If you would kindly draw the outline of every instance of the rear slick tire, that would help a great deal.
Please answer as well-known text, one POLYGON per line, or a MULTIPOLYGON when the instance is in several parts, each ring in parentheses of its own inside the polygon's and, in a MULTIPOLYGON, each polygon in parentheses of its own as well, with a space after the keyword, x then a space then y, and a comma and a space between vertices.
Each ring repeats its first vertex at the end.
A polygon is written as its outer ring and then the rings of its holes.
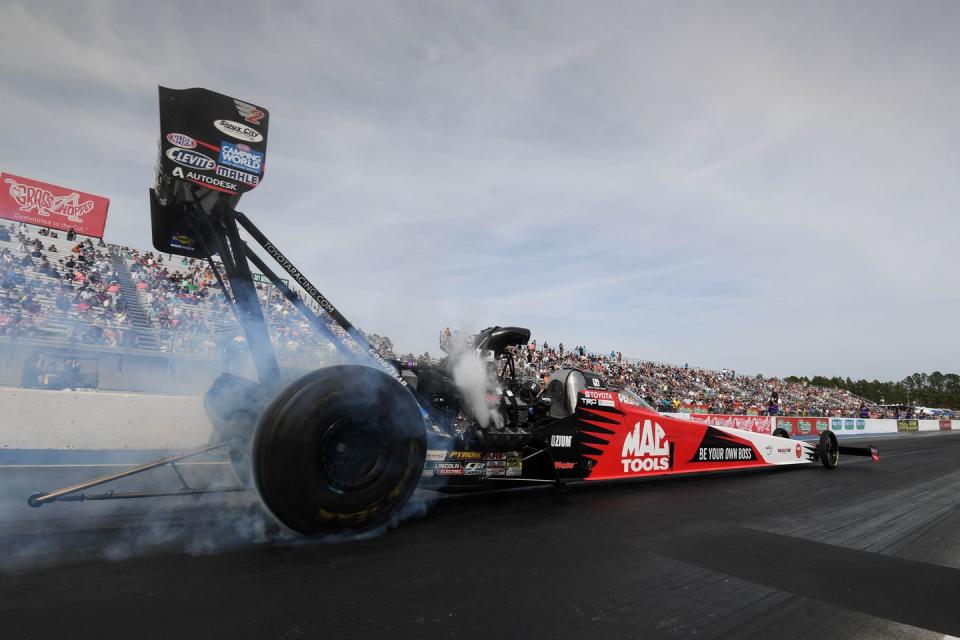
POLYGON ((261 416, 252 449, 254 478, 261 500, 278 521, 293 531, 305 536, 364 532, 387 524, 406 502, 418 484, 424 464, 426 444, 425 429, 417 403, 404 387, 386 373, 365 366, 343 365, 317 370, 295 381, 275 398, 261 416))
POLYGON ((833 470, 839 465, 839 447, 837 438, 833 431, 828 430, 821 433, 818 448, 818 455, 822 464, 826 469, 833 470))

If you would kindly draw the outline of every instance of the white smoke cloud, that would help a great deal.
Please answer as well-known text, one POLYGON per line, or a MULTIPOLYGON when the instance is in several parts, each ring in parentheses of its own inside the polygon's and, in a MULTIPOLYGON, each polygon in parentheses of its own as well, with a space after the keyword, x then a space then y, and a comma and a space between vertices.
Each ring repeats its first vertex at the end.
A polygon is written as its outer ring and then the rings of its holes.
POLYGON ((497 411, 491 411, 487 396, 496 388, 497 381, 495 368, 492 362, 487 361, 470 342, 470 336, 457 333, 449 340, 447 349, 450 359, 450 367, 456 387, 463 395, 469 409, 482 427, 488 427, 493 423, 497 426, 501 426, 503 418, 497 411))

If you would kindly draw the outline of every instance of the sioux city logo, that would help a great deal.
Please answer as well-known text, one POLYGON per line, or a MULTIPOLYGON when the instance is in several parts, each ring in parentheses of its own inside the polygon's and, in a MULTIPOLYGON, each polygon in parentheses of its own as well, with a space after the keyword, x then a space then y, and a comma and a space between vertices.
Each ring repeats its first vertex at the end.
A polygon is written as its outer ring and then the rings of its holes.
POLYGON ((635 424, 632 431, 626 434, 621 453, 621 460, 624 472, 667 471, 670 467, 670 447, 664 431, 660 425, 648 419, 644 421, 642 427, 640 421, 635 424))
POLYGON ((48 217, 52 214, 63 216, 72 222, 81 223, 83 216, 92 211, 95 206, 93 201, 80 202, 79 194, 75 192, 62 196, 56 196, 48 190, 38 187, 20 184, 9 178, 4 180, 9 186, 9 195, 18 205, 21 212, 29 212, 35 209, 37 214, 44 217, 48 217))

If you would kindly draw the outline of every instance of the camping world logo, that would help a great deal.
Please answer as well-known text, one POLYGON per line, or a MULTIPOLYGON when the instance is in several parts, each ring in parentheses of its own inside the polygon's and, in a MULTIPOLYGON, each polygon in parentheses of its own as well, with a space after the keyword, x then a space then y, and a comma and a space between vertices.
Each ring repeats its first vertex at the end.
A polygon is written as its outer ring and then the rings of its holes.
POLYGON ((95 203, 91 200, 81 202, 79 194, 75 192, 62 196, 56 196, 48 190, 39 187, 21 184, 6 177, 5 181, 9 186, 9 195, 17 204, 21 212, 30 212, 35 210, 38 215, 48 217, 52 214, 63 216, 72 222, 78 223, 82 222, 82 217, 94 209, 95 203))
POLYGON ((648 419, 644 421, 642 427, 640 422, 635 423, 632 431, 628 432, 624 440, 621 453, 621 460, 624 472, 636 473, 654 471, 664 471, 670 469, 670 448, 663 429, 660 425, 648 419))

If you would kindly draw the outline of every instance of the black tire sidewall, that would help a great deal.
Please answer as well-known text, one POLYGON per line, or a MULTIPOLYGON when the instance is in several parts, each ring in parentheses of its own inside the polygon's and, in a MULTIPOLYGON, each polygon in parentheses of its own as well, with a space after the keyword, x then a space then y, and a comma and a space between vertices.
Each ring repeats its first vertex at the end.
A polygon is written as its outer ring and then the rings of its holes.
POLYGON ((418 407, 410 394, 387 374, 367 367, 344 365, 318 370, 294 382, 273 401, 262 416, 253 445, 254 475, 260 497, 273 515, 288 528, 305 535, 335 532, 368 530, 386 523, 402 506, 416 487, 424 464, 425 434, 418 407), (385 452, 383 471, 372 483, 356 490, 345 491, 330 485, 319 470, 318 453, 320 440, 344 416, 362 416, 375 419, 380 428, 377 433, 385 452))
POLYGON ((824 431, 820 436, 818 447, 818 455, 823 466, 828 469, 835 469, 839 463, 839 455, 835 459, 831 452, 838 449, 839 445, 835 434, 831 431, 824 431))

